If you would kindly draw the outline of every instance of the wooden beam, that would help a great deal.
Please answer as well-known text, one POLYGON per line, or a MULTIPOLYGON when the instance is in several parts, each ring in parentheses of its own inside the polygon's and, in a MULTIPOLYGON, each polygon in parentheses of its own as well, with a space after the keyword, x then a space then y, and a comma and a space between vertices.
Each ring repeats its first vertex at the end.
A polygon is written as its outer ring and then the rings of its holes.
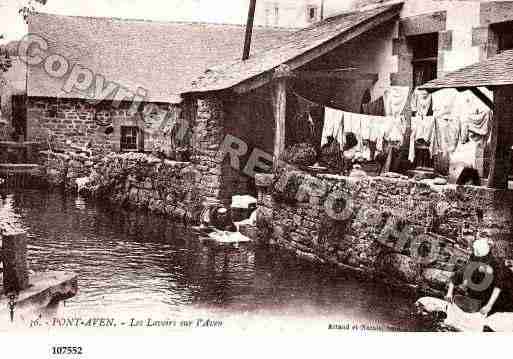
POLYGON ((497 145, 498 125, 498 120, 497 122, 498 117, 493 113, 492 123, 490 143, 490 160, 487 187, 492 188, 495 186, 496 166, 497 145))
POLYGON ((305 80, 328 79, 334 79, 346 81, 369 81, 373 83, 377 82, 379 77, 377 73, 366 73, 360 72, 354 69, 342 69, 338 70, 331 70, 309 71, 295 71, 294 74, 296 78, 305 80))
POLYGON ((274 147, 273 166, 275 170, 278 166, 279 161, 285 149, 285 137, 286 115, 286 107, 287 85, 288 77, 278 77, 275 81, 273 88, 273 103, 272 103, 275 122, 275 136, 274 147))
POLYGON ((494 107, 494 104, 492 100, 482 92, 479 88, 475 87, 471 87, 473 88, 470 88, 470 91, 477 97, 488 107, 493 111, 494 107))
POLYGON ((511 132, 511 124, 510 117, 512 112, 512 108, 510 103, 510 99, 513 95, 513 86, 502 86, 495 91, 495 100, 494 122, 495 138, 492 138, 493 143, 494 161, 489 178, 490 178, 489 186, 498 189, 506 189, 508 186, 508 179, 511 169, 511 147, 513 143, 513 136, 511 132))
POLYGON ((347 42, 363 34, 364 33, 392 20, 399 18, 399 11, 402 6, 403 5, 399 4, 384 12, 377 15, 373 18, 359 24, 353 28, 319 46, 317 46, 291 60, 286 62, 293 70, 298 68, 332 51, 347 42))
MULTIPOLYGON (((323 44, 316 46, 300 55, 285 62, 292 70, 294 70, 330 52, 347 42, 378 26, 393 20, 399 18, 399 11, 403 4, 398 4, 383 13, 377 15, 369 20, 363 22, 348 31, 344 32, 340 35, 329 40, 323 44)), ((249 91, 265 84, 270 80, 269 76, 265 76, 265 74, 246 80, 237 85, 234 86, 234 90, 238 93, 243 93, 249 91)), ((272 69, 265 72, 272 72, 272 69)))
POLYGON ((264 86, 272 81, 272 72, 267 72, 265 73, 260 75, 256 77, 249 81, 246 81, 240 84, 235 86, 233 89, 237 94, 243 94, 254 90, 263 86, 264 86))

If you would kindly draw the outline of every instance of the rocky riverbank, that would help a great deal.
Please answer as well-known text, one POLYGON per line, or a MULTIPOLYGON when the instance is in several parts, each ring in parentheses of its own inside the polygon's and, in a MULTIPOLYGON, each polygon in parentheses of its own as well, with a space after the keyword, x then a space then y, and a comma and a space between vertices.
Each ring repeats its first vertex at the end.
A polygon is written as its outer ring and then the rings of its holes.
POLYGON ((469 245, 476 236, 487 236, 492 243, 495 254, 504 260, 513 258, 511 238, 513 222, 511 215, 513 196, 511 191, 499 191, 482 187, 441 185, 419 181, 379 177, 358 179, 336 176, 313 176, 301 171, 283 169, 281 173, 273 175, 258 175, 256 183, 259 188, 258 217, 259 240, 287 249, 308 260, 349 269, 399 285, 438 291, 443 290, 453 271, 466 261, 470 252, 469 245), (334 198, 341 199, 337 212, 348 214, 337 218, 328 213, 334 198))
POLYGON ((139 153, 113 153, 102 156, 94 156, 90 157, 81 154, 67 153, 50 153, 46 152, 41 154, 46 172, 46 180, 52 186, 57 186, 71 192, 78 192, 82 195, 101 200, 106 200, 116 205, 137 208, 143 208, 181 220, 190 220, 196 216, 201 209, 200 190, 202 175, 190 162, 180 162, 161 159, 151 155, 139 153))

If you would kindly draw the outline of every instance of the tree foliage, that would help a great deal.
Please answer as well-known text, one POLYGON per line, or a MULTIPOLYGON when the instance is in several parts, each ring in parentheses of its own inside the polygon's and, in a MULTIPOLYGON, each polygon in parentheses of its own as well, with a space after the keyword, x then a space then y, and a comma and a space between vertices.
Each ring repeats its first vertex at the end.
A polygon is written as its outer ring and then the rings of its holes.
POLYGON ((35 4, 38 3, 46 6, 47 0, 28 0, 28 1, 25 6, 19 9, 19 13, 21 14, 23 18, 26 23, 28 22, 28 19, 31 13, 35 12, 36 8, 35 9, 35 4))
MULTIPOLYGON (((29 18, 30 14, 36 11, 36 4, 46 5, 47 0, 28 0, 25 5, 20 8, 18 12, 23 17, 23 21, 27 23, 29 18)), ((5 72, 12 66, 12 60, 11 62, 8 46, 0 46, 0 73, 5 72)), ((4 35, 0 34, 0 40, 4 38, 4 35)))

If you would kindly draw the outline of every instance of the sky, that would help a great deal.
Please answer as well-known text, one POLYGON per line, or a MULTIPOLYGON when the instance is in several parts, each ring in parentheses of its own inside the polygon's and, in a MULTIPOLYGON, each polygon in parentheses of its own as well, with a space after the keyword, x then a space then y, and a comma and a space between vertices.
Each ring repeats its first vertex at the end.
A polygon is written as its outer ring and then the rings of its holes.
MULTIPOLYGON (((222 0, 223 7, 219 7, 220 1, 188 0, 48 0, 47 4, 38 8, 45 12, 67 15, 100 16, 170 21, 195 21, 240 23, 244 21, 247 11, 247 0, 222 0)), ((26 32, 26 28, 21 17, 17 11, 27 0, 0 0, 0 33, 4 34, 7 40, 20 39, 26 32)))
MULTIPOLYGON (((38 8, 44 12, 66 15, 99 16, 154 20, 169 21, 197 21, 221 23, 246 23, 249 0, 48 0, 47 4, 38 8)), ((26 28, 21 17, 18 13, 18 9, 29 0, 0 0, 0 34, 5 34, 5 39, 0 41, 0 43, 21 38, 26 32, 26 28)), ((284 3, 301 3, 307 0, 272 0, 284 3)), ((326 4, 335 3, 347 3, 352 0, 325 0, 326 4)), ((261 5, 264 0, 257 0, 257 8, 261 5)), ((312 2, 321 0, 308 0, 312 2)))

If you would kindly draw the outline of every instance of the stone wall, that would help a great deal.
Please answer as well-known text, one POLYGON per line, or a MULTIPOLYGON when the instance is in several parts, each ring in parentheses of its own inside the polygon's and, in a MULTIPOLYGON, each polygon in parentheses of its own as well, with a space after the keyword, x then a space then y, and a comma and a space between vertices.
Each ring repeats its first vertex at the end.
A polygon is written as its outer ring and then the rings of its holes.
POLYGON ((249 142, 245 136, 256 135, 247 126, 246 118, 237 116, 241 112, 233 111, 232 105, 225 102, 218 97, 213 96, 199 99, 186 101, 186 110, 189 114, 192 132, 192 151, 191 162, 196 165, 196 169, 202 173, 202 181, 199 189, 201 196, 219 199, 226 205, 230 205, 231 197, 235 194, 244 194, 248 192, 250 184, 250 178, 242 174, 242 169, 249 154, 241 156, 241 169, 232 168, 229 155, 225 155, 222 149, 222 145, 227 135, 234 136, 246 143, 249 142))
MULTIPOLYGON (((107 152, 108 145, 104 151, 94 152, 91 156, 71 150, 61 152, 49 151, 40 151, 39 162, 45 170, 45 179, 51 186, 60 187, 72 192, 78 191, 77 178, 83 184, 82 193, 118 204, 149 209, 161 213, 179 217, 187 212, 190 217, 195 215, 202 200, 207 199, 231 198, 231 191, 223 186, 223 164, 216 156, 224 137, 223 125, 224 113, 222 103, 215 98, 198 100, 188 100, 184 105, 185 130, 192 135, 191 152, 191 162, 179 162, 156 157, 150 154, 132 152, 128 153, 107 152)), ((63 140, 68 137, 65 131, 73 131, 74 121, 70 117, 77 114, 78 107, 88 105, 72 102, 65 105, 73 107, 66 112, 63 110, 55 120, 48 119, 50 128, 56 128, 58 134, 63 140)), ((40 113, 44 113, 43 107, 49 105, 47 100, 40 104, 40 113)), ((88 118, 86 106, 83 115, 88 118)))
POLYGON ((211 97, 197 100, 187 99, 185 105, 186 111, 186 118, 191 125, 192 129, 192 151, 191 162, 195 164, 198 171, 203 174, 200 185, 198 190, 201 196, 212 198, 220 198, 222 195, 222 184, 221 180, 222 170, 222 166, 220 162, 215 159, 224 137, 223 123, 224 117, 224 110, 222 101, 215 97, 211 97))
POLYGON ((63 188, 71 192, 77 192, 77 186, 76 179, 87 177, 91 174, 95 161, 99 160, 99 156, 92 157, 92 158, 85 155, 68 152, 66 153, 60 153, 48 151, 41 151, 39 154, 39 162, 44 169, 44 180, 49 186, 54 188, 56 187, 63 188))
POLYGON ((512 246, 513 220, 512 216, 513 192, 496 190, 480 187, 445 185, 378 177, 359 179, 335 176, 320 176, 320 181, 305 173, 297 171, 282 171, 280 175, 287 185, 283 187, 278 185, 280 176, 258 175, 259 197, 258 225, 262 241, 289 249, 298 255, 312 261, 352 268, 394 282, 435 289, 442 289, 453 270, 465 262, 469 252, 469 245, 477 234, 489 237, 493 244, 493 249, 501 258, 513 258, 512 246), (341 220, 334 219, 325 208, 335 208, 335 213, 346 213, 341 220), (328 206, 337 202, 334 198, 346 198, 336 206, 328 206), (349 212, 341 212, 345 207, 349 212))
MULTIPOLYGON (((159 126, 167 112, 171 113, 171 121, 179 115, 179 105, 174 105, 163 103, 146 103, 141 105, 138 111, 133 111, 131 103, 123 102, 115 106, 111 102, 95 104, 86 100, 78 99, 38 98, 30 96, 27 107, 27 136, 28 140, 42 141, 46 143, 50 136, 54 149, 65 150, 69 148, 67 142, 69 141, 75 145, 82 146, 91 140, 94 149, 99 152, 106 153, 113 151, 120 151, 121 126, 133 126, 148 130, 154 126, 159 126), (108 126, 112 126, 113 132, 107 135, 105 131, 108 126)), ((147 137, 144 150, 151 151, 151 144, 157 140, 147 137)))
POLYGON ((102 199, 121 206, 146 209, 178 219, 191 219, 197 215, 202 208, 201 204, 202 198, 199 188, 202 182, 203 177, 193 164, 186 162, 179 162, 160 159, 152 156, 139 153, 131 153, 119 154, 111 153, 95 164, 89 177, 89 181, 81 192, 92 197, 102 199))

